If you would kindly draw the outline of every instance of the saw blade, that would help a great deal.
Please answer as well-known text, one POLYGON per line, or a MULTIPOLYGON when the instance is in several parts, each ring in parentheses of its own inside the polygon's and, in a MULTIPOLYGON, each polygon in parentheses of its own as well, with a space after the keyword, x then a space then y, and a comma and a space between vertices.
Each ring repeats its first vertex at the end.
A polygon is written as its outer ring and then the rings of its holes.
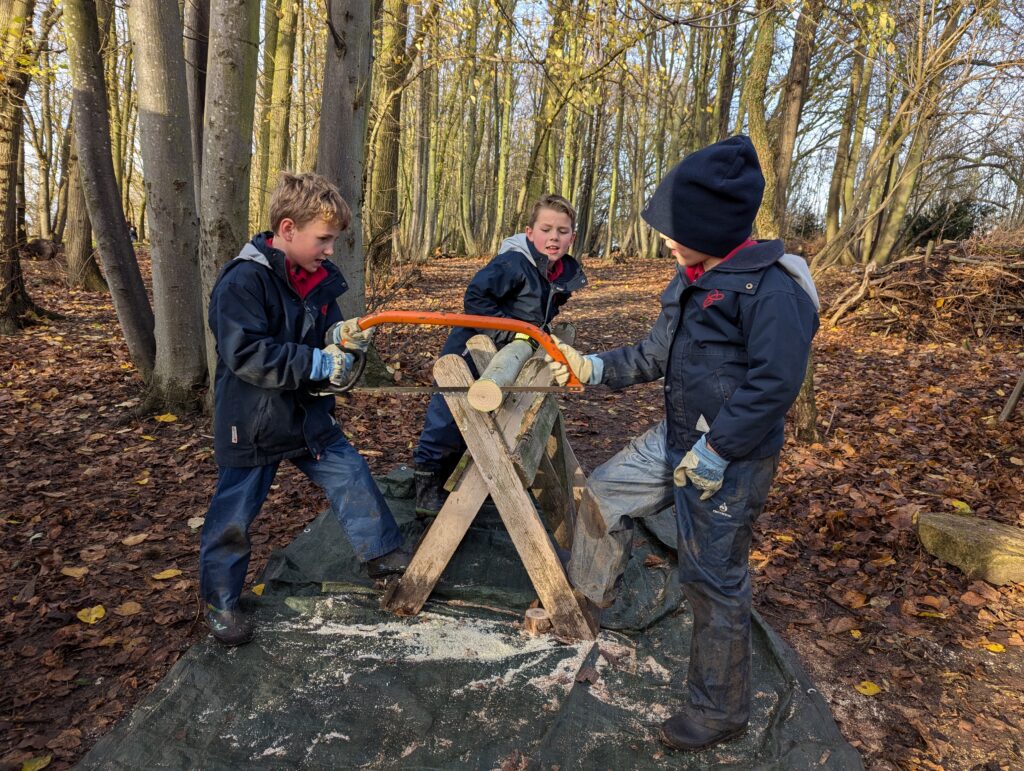
MULTIPOLYGON (((434 386, 395 386, 391 387, 383 386, 381 387, 357 387, 350 389, 346 393, 408 394, 461 393, 468 393, 469 386, 452 386, 448 387, 434 386)), ((569 394, 576 392, 566 387, 558 386, 502 386, 501 391, 508 393, 556 393, 569 394)), ((325 391, 316 395, 344 395, 344 394, 325 391)))

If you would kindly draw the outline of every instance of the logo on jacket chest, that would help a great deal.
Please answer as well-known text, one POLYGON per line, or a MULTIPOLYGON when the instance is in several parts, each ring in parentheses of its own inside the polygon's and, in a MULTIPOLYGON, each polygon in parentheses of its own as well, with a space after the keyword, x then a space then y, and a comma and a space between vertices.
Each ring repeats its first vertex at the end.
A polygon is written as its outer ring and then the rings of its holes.
POLYGON ((712 289, 705 297, 701 306, 705 309, 711 306, 711 305, 724 299, 725 297, 724 293, 717 289, 712 289))

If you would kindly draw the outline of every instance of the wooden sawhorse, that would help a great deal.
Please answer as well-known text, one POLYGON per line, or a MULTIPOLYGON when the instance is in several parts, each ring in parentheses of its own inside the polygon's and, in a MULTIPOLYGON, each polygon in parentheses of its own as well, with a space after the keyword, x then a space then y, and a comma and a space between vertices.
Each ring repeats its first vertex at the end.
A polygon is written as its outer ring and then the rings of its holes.
MULTIPOLYGON (((481 412, 470 406, 467 392, 443 394, 466 443, 470 457, 446 502, 422 539, 406 572, 384 595, 381 607, 401 615, 415 615, 420 611, 488 495, 495 504, 552 625, 554 634, 570 640, 593 639, 597 630, 572 589, 530 494, 531 487, 562 548, 571 547, 575 509, 585 478, 567 440, 558 403, 552 393, 511 392, 493 413, 481 412)), ((433 371, 438 386, 468 387, 475 381, 463 357, 449 354, 436 361, 433 371)), ((529 358, 515 379, 514 386, 553 386, 553 377, 542 357, 529 358)), ((469 347, 479 372, 484 372, 496 352, 490 337, 479 335, 471 339, 469 347)))

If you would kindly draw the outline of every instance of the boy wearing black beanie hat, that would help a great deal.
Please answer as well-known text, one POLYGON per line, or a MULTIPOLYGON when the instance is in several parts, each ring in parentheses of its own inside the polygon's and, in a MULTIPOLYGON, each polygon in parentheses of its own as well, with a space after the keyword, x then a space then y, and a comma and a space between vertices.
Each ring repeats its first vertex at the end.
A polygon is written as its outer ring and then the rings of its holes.
MULTIPOLYGON (((636 439, 590 475, 576 522, 569 578, 579 592, 605 608, 614 601, 614 586, 628 562, 633 519, 660 516, 675 504, 680 581, 694 619, 684 708, 663 723, 660 738, 672 748, 692 750, 716 744, 744 732, 749 718, 751 693, 751 591, 748 564, 753 522, 764 507, 784 439, 784 417, 800 389, 818 319, 817 294, 804 260, 784 253, 782 242, 749 240, 765 186, 757 155, 748 137, 735 136, 688 155, 664 177, 642 215, 661 236, 677 262, 677 273, 661 297, 662 311, 647 337, 638 343, 587 357, 560 343, 572 370, 587 384, 603 383, 615 389, 664 378, 665 420, 636 439)), ((566 366, 549 362, 559 383, 566 382, 566 366)))

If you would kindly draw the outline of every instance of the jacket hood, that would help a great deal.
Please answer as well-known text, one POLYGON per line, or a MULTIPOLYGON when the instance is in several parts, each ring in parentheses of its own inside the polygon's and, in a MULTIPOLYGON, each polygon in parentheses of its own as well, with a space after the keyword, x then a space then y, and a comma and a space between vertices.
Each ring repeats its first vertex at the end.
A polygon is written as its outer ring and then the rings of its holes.
POLYGON ((817 311, 820 311, 820 302, 811 273, 806 261, 801 256, 785 253, 779 258, 778 263, 810 297, 817 311))
POLYGON ((797 255, 785 253, 782 241, 777 240, 760 241, 736 253, 734 257, 716 266, 713 270, 725 272, 740 272, 761 270, 776 263, 801 287, 813 302, 816 310, 820 311, 820 302, 812 276, 805 260, 797 255))
MULTIPOLYGON (((243 245, 238 255, 225 268, 225 272, 231 269, 232 264, 239 264, 243 262, 253 262, 261 265, 275 274, 286 283, 289 283, 286 274, 284 253, 267 243, 267 239, 273 234, 269 232, 257 233, 251 240, 243 245)), ((333 299, 347 291, 348 287, 347 283, 337 266, 329 261, 324 261, 323 266, 327 272, 326 278, 318 285, 328 291, 333 299)))
MULTIPOLYGON (((500 254, 511 252, 523 254, 530 263, 541 272, 542 276, 546 278, 548 258, 536 251, 524 232, 503 239, 498 252, 500 254)), ((572 292, 578 290, 587 285, 587 280, 582 268, 576 259, 567 253, 561 258, 567 269, 554 283, 557 291, 565 291, 572 292)))

